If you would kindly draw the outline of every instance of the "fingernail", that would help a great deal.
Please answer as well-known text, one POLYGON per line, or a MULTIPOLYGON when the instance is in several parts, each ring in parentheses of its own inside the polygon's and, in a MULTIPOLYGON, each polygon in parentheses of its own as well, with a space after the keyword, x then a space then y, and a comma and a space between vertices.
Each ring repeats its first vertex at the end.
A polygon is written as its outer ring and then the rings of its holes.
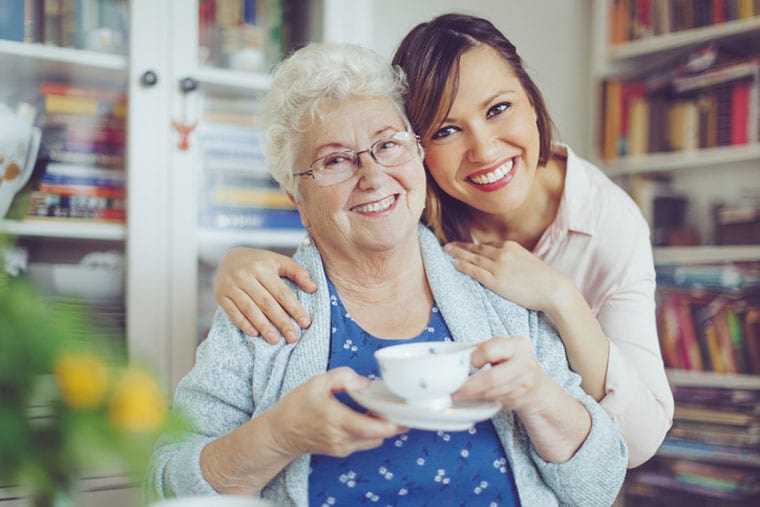
POLYGON ((265 335, 265 340, 271 344, 274 344, 278 342, 280 338, 275 332, 270 332, 265 335))
POLYGON ((310 319, 306 317, 303 317, 298 320, 298 321, 301 327, 304 328, 308 327, 311 323, 310 319))
POLYGON ((447 243, 448 244, 445 244, 443 248, 444 248, 445 251, 449 251, 453 248, 452 245, 447 243))
POLYGON ((252 337, 257 337, 259 333, 258 332, 256 329, 251 326, 247 326, 245 329, 246 334, 252 337))
POLYGON ((292 343, 296 341, 298 337, 296 333, 292 331, 288 331, 285 336, 286 340, 288 343, 292 343))

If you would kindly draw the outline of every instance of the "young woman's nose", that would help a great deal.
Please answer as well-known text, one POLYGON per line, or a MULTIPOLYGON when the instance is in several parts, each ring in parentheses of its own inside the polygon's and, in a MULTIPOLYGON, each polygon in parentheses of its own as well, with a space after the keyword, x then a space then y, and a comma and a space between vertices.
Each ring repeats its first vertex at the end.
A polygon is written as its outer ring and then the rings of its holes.
POLYGON ((496 154, 496 150, 495 133, 486 125, 472 127, 466 135, 467 157, 470 162, 477 163, 491 162, 496 154))

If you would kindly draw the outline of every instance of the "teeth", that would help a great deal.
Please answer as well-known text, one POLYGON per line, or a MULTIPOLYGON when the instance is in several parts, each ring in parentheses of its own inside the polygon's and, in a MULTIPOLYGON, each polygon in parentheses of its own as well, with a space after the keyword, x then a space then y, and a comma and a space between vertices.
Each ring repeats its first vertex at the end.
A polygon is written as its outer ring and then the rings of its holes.
POLYGON ((470 178, 474 183, 479 184, 486 184, 493 183, 503 178, 512 169, 514 161, 510 160, 493 171, 470 178))
POLYGON ((354 208, 354 211, 361 212, 370 213, 375 212, 379 212, 383 211, 387 209, 392 205, 395 200, 395 196, 390 196, 377 202, 354 208))

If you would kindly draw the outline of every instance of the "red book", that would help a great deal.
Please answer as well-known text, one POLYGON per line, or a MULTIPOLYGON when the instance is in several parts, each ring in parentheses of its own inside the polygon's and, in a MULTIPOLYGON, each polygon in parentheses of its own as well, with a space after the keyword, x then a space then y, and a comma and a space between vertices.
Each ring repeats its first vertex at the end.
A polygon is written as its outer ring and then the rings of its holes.
POLYGON ((726 21, 725 16, 725 9, 724 0, 712 0, 712 6, 713 20, 712 20, 714 24, 722 23, 726 21))
POLYGON ((112 188, 100 186, 82 185, 60 185, 50 184, 42 182, 39 186, 40 191, 63 196, 88 196, 112 198, 124 199, 126 196, 126 190, 123 188, 112 188))
POLYGON ((749 141, 749 122, 750 94, 751 82, 746 80, 734 82, 732 87, 731 100, 731 145, 736 145, 747 144, 749 141))

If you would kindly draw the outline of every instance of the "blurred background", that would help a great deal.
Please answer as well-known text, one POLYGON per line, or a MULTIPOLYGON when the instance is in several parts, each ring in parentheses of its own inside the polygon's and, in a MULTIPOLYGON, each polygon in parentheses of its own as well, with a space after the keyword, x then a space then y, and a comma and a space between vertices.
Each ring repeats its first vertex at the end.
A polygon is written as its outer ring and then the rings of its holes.
MULTIPOLYGON (((760 2, 749 0, 489 0, 451 1, 341 0, 0 0, 0 231, 13 241, 1 254, 7 275, 31 280, 46 300, 88 314, 90 326, 81 331, 123 346, 131 361, 151 364, 168 394, 193 364, 195 345, 205 337, 216 307, 211 285, 216 264, 228 248, 246 244, 290 253, 305 236, 296 211, 267 173, 257 122, 259 98, 269 85, 269 69, 291 50, 311 40, 347 41, 366 45, 389 57, 410 27, 452 10, 488 18, 513 41, 546 100, 560 140, 602 169, 635 198, 650 225, 658 274, 658 319, 662 349, 677 402, 675 426, 655 460, 631 472, 621 501, 628 505, 751 505, 760 491, 760 152, 760 2)), ((137 505, 132 482, 121 474, 106 471, 83 478, 81 502, 86 505, 137 505)), ((25 505, 14 485, 0 488, 0 506, 25 505)))

